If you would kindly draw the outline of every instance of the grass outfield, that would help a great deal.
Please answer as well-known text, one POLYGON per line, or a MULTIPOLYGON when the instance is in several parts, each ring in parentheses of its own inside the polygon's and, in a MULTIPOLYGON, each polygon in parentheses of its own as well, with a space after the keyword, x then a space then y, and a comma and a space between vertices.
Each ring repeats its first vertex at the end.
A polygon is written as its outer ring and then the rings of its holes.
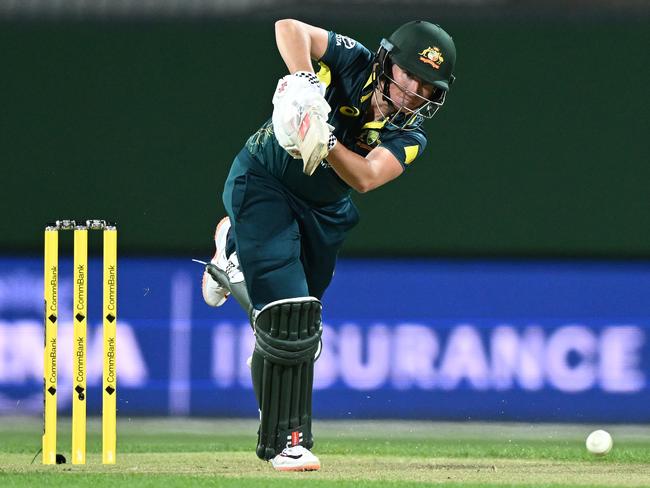
MULTIPOLYGON (((320 457, 323 467, 318 473, 277 473, 266 463, 259 461, 254 454, 256 423, 248 420, 209 420, 121 419, 118 428, 118 463, 113 466, 101 466, 100 420, 94 418, 88 425, 88 465, 42 466, 40 455, 30 464, 40 446, 41 419, 0 417, 0 486, 50 486, 55 487, 88 486, 92 488, 126 486, 148 487, 197 486, 226 487, 349 487, 396 488, 441 484, 454 487, 615 487, 650 486, 650 426, 605 426, 614 436, 615 447, 609 455, 600 458, 590 455, 584 447, 584 438, 595 426, 574 425, 347 421, 339 422, 315 421, 316 445, 314 451, 320 457)), ((59 450, 70 460, 70 422, 61 420, 59 424, 59 450)))

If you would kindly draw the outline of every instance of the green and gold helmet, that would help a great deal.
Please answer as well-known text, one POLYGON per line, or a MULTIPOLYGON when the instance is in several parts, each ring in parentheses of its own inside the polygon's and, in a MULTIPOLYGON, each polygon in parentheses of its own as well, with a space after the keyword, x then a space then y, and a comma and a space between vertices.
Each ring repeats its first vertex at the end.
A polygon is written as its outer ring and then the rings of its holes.
POLYGON ((447 92, 454 79, 453 71, 456 59, 456 49, 452 37, 439 26, 425 21, 412 21, 403 25, 391 34, 387 40, 382 40, 382 45, 393 62, 426 82, 447 92))
MULTIPOLYGON (((386 39, 382 39, 380 46, 375 59, 375 78, 376 83, 383 81, 383 95, 385 99, 391 102, 388 87, 391 82, 397 84, 392 78, 392 64, 396 64, 401 68, 436 88, 431 99, 423 99, 423 104, 413 115, 430 119, 444 103, 446 95, 455 79, 453 72, 456 59, 456 50, 453 40, 450 35, 439 26, 425 21, 418 20, 409 22, 401 26, 386 39)), ((397 107, 399 112, 402 108, 397 107)))

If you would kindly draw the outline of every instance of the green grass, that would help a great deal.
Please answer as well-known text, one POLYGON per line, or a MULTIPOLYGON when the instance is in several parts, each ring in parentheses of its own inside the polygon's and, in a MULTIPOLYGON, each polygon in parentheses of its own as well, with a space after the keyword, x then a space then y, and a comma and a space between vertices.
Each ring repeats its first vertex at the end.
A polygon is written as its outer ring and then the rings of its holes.
MULTIPOLYGON (((86 466, 42 466, 40 455, 30 464, 40 445, 41 419, 0 417, 0 486, 90 486, 94 488, 123 486, 152 487, 187 487, 200 486, 223 487, 348 487, 401 488, 443 484, 450 487, 616 487, 650 486, 650 426, 604 426, 614 435, 615 447, 608 456, 593 457, 584 449, 584 438, 597 426, 574 425, 406 422, 315 422, 316 445, 314 452, 320 456, 323 467, 319 473, 277 473, 266 463, 259 461, 254 455, 256 423, 248 420, 209 420, 121 419, 118 428, 118 463, 113 466, 102 466, 100 428, 97 418, 89 421, 88 460, 86 466)), ((70 422, 59 421, 59 451, 70 457, 70 422)))

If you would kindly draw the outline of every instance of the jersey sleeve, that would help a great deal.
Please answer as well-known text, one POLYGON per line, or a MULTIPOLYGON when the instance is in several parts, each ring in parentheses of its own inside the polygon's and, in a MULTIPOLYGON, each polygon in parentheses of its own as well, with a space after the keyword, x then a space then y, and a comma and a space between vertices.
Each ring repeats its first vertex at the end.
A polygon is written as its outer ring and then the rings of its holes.
POLYGON ((335 74, 343 77, 352 75, 365 70, 372 59, 373 55, 367 48, 357 41, 349 37, 329 31, 328 36, 328 45, 325 53, 319 61, 324 64, 335 74))
POLYGON ((427 144, 426 134, 419 130, 410 132, 397 131, 383 138, 379 146, 388 149, 396 158, 400 163, 404 169, 408 168, 411 164, 424 150, 427 144))

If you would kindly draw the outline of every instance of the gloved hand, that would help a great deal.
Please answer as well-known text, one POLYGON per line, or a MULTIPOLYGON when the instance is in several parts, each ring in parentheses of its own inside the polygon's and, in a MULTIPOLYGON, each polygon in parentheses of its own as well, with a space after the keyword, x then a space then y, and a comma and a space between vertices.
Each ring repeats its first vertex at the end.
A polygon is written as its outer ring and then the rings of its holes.
POLYGON ((273 99, 274 109, 272 118, 274 133, 279 144, 295 159, 304 159, 304 172, 311 175, 320 161, 326 157, 331 128, 327 123, 327 118, 331 109, 323 96, 325 89, 314 73, 304 72, 298 72, 291 75, 287 75, 279 80, 273 99))

